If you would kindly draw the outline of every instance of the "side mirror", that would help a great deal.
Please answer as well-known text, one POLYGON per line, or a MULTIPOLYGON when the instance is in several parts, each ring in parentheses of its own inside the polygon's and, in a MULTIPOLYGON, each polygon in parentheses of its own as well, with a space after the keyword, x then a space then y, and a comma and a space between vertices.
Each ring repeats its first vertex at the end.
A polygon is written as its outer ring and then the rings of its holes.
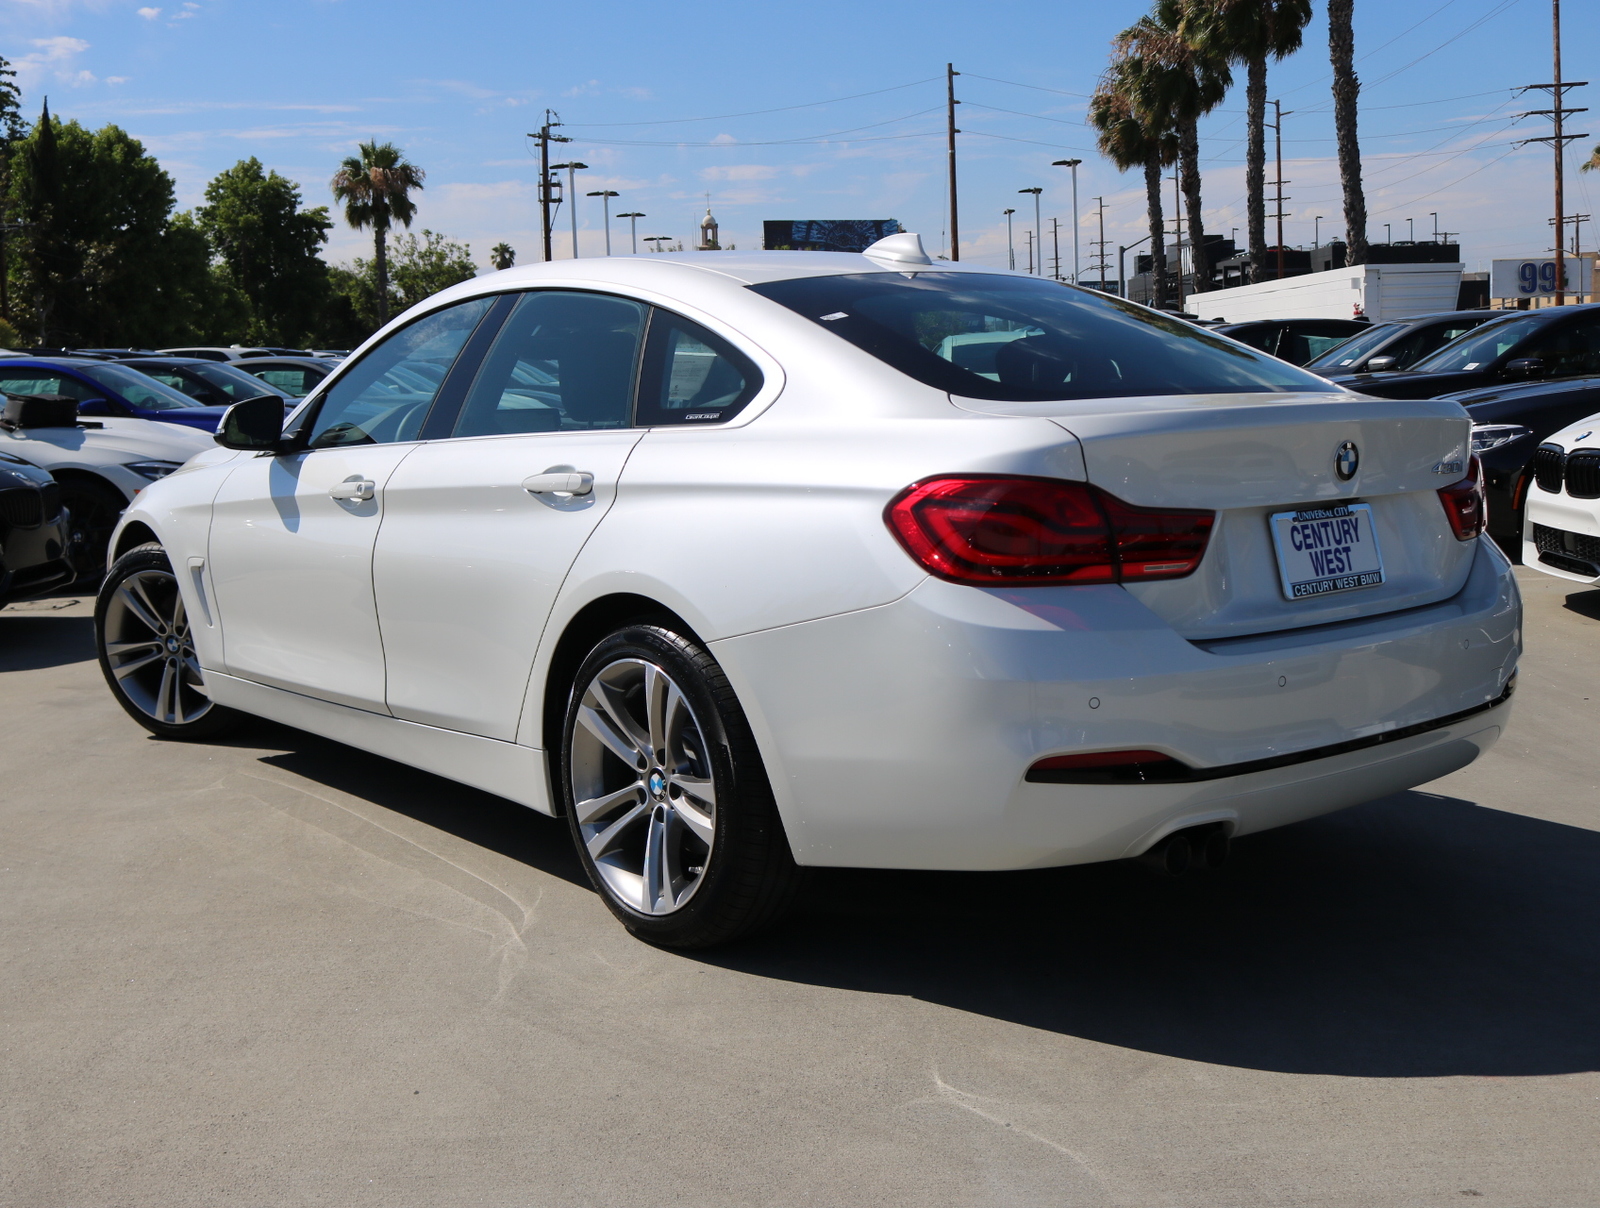
POLYGON ((249 451, 277 451, 283 448, 282 430, 285 414, 281 399, 270 396, 261 396, 236 402, 225 412, 215 434, 216 443, 226 448, 249 451))
POLYGON ((1505 367, 1505 372, 1508 376, 1524 378, 1538 378, 1544 376, 1545 368, 1543 361, 1536 357, 1527 357, 1510 360, 1505 367))
POLYGON ((95 417, 116 415, 108 400, 104 398, 91 398, 79 401, 76 412, 80 415, 95 417))
POLYGON ((1398 369, 1398 359, 1393 356, 1375 356, 1367 361, 1364 372, 1384 372, 1398 369))

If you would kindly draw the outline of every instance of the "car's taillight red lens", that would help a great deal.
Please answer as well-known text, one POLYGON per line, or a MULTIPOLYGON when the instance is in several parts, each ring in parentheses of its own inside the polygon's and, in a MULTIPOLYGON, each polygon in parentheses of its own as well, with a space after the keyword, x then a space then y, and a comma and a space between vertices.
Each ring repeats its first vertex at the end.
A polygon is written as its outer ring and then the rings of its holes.
POLYGON ((1214 519, 1213 512, 1147 509, 1131 506, 1087 484, 1053 479, 973 475, 932 478, 912 485, 893 500, 886 511, 887 523, 914 559, 935 575, 963 584, 1090 584, 1180 577, 1191 573, 1202 558, 1214 519))
POLYGON ((1448 487, 1441 488, 1438 492, 1452 529, 1459 540, 1465 541, 1474 539, 1485 530, 1487 522, 1487 508, 1482 467, 1478 458, 1474 455, 1470 460, 1466 477, 1448 487))

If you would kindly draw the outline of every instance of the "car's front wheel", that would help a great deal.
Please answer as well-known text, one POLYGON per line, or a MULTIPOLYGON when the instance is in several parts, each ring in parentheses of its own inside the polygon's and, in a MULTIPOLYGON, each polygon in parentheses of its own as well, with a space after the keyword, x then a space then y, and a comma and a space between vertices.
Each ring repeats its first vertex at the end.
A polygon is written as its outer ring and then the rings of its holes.
POLYGON ((793 899, 799 879, 747 721, 720 666, 698 643, 658 625, 632 625, 610 634, 591 651, 574 677, 564 723, 560 767, 563 802, 581 861, 607 905, 633 934, 651 943, 674 948, 703 947, 735 939, 773 921, 793 899))
POLYGON ((212 737, 237 724, 242 715, 215 704, 208 693, 194 647, 188 615, 169 558, 159 544, 149 542, 120 556, 101 582, 95 609, 97 652, 102 671, 114 697, 132 718, 162 738, 193 739, 212 737))

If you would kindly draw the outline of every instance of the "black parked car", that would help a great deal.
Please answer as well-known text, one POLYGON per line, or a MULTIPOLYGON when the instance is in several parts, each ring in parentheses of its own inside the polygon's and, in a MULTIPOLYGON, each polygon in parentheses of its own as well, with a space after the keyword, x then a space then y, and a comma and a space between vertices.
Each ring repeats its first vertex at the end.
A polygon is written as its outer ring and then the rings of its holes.
POLYGON ((1303 365, 1353 336, 1370 328, 1369 321, 1316 318, 1299 318, 1249 321, 1216 325, 1212 329, 1241 342, 1296 365, 1303 365))
POLYGON ((237 367, 233 364, 202 359, 148 355, 124 359, 121 363, 187 395, 203 405, 227 406, 243 399, 277 394, 289 405, 297 401, 284 391, 237 367))
POLYGON ((1523 509, 1533 474, 1532 459, 1540 444, 1556 432, 1600 411, 1600 376, 1559 381, 1516 384, 1484 390, 1466 391, 1442 396, 1463 406, 1473 420, 1473 449, 1484 466, 1490 534, 1514 551, 1519 547, 1523 525, 1523 509))
POLYGON ((1503 312, 1474 310, 1445 312, 1413 316, 1375 324, 1308 362, 1304 367, 1322 376, 1407 369, 1445 344, 1488 321, 1503 317, 1503 312))
POLYGON ((76 575, 69 558, 70 528, 68 512, 62 507, 60 487, 48 472, 10 454, 0 452, 0 601, 41 593, 70 582, 76 575))
POLYGON ((1448 343, 1405 371, 1326 375, 1336 382, 1355 392, 1389 398, 1433 398, 1455 392, 1534 381, 1544 381, 1600 374, 1600 303, 1509 312, 1448 343))

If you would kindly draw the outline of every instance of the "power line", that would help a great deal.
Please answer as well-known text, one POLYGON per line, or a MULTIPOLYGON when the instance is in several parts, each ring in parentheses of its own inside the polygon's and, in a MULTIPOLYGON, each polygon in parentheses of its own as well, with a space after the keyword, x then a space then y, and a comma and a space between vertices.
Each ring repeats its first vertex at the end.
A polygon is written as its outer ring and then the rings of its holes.
POLYGON ((590 128, 692 123, 768 114, 815 107, 897 91, 935 81, 941 77, 929 78, 887 88, 825 100, 760 110, 692 118, 646 120, 636 122, 576 123, 570 124, 575 128, 579 127, 590 128))
MULTIPOLYGON (((941 111, 944 106, 936 106, 931 108, 895 118, 821 135, 775 140, 747 141, 743 140, 725 140, 702 142, 686 142, 682 140, 625 140, 585 139, 580 141, 588 143, 601 143, 610 145, 661 146, 764 146, 824 141, 863 130, 873 129, 941 111)), ((891 137, 916 137, 916 135, 888 136, 891 137)))

